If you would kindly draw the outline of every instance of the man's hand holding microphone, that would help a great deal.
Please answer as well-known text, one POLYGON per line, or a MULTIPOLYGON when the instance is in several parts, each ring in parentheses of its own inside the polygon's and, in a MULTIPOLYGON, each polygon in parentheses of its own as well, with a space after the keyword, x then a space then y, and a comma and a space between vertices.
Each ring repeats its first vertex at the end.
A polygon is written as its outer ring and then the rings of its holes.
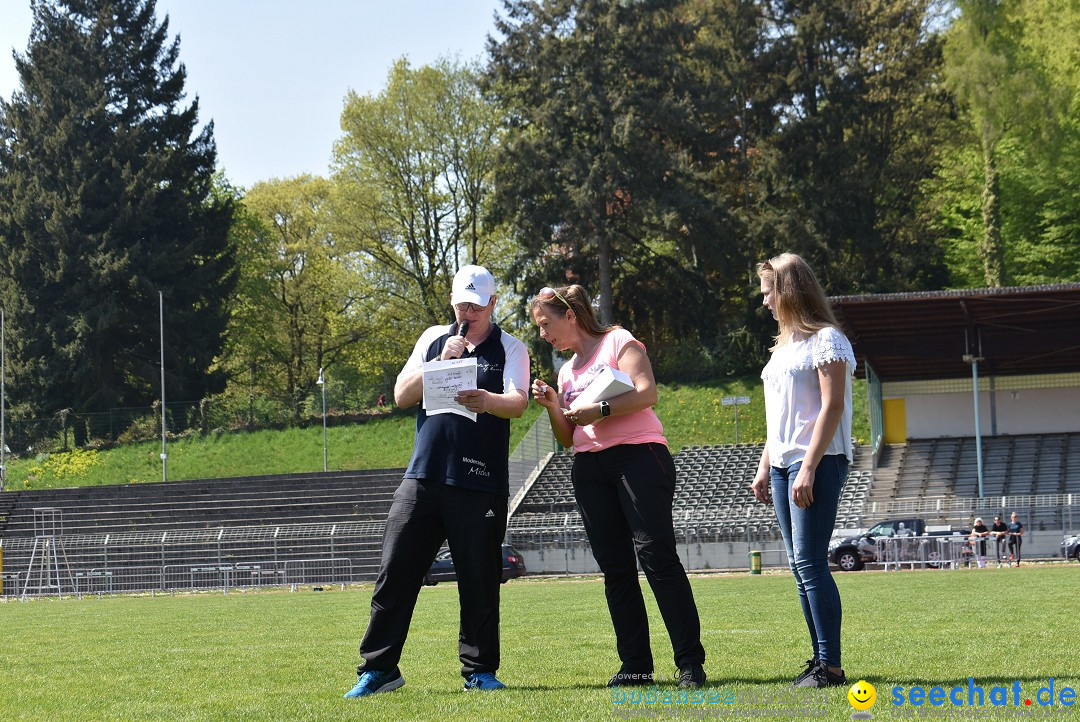
POLYGON ((448 360, 462 357, 465 353, 467 348, 466 337, 469 327, 469 321, 462 321, 459 327, 459 331, 458 335, 448 338, 444 346, 440 355, 440 360, 448 360))
MULTIPOLYGON (((462 357, 467 349, 466 338, 469 328, 469 321, 461 321, 458 335, 448 338, 440 355, 440 360, 448 360, 462 357)), ((488 400, 488 392, 480 389, 473 389, 469 390, 461 390, 455 397, 455 401, 471 412, 478 413, 486 413, 488 400)))

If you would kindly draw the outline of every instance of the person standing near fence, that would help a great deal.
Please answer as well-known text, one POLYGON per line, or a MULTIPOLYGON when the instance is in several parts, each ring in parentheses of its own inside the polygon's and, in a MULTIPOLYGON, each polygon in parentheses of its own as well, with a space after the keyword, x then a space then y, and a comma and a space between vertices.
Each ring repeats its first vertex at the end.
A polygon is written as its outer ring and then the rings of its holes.
POLYGON ((491 319, 496 302, 494 278, 484 267, 464 265, 454 277, 451 296, 455 324, 431 327, 421 335, 395 382, 395 405, 407 409, 423 400, 423 362, 468 357, 477 359, 477 388, 458 392, 455 401, 477 415, 475 421, 455 413, 427 414, 422 406, 418 411, 413 456, 388 513, 383 543, 381 566, 372 597, 370 619, 359 649, 364 663, 357 668, 359 679, 345 698, 362 697, 399 688, 406 683, 398 666, 422 582, 444 540, 448 542, 458 581, 460 607, 459 652, 465 689, 496 690, 506 686, 494 676, 500 664, 499 593, 502 571, 501 545, 507 526, 510 419, 520 417, 528 403, 529 359, 524 343, 501 330, 491 319))
POLYGON ((840 329, 814 272, 801 257, 788 252, 758 265, 763 304, 779 323, 779 331, 763 374, 767 429, 767 439, 752 486, 753 495, 764 504, 773 503, 812 643, 813 655, 804 671, 794 679, 795 687, 829 687, 846 685, 846 675, 841 666, 841 599, 828 565, 828 545, 835 522, 840 494, 851 461, 852 377, 856 363, 851 345, 840 329))
POLYGON ((1015 563, 1018 567, 1021 560, 1021 549, 1023 540, 1024 526, 1020 521, 1016 512, 1011 512, 1010 521, 1007 526, 1008 530, 1008 542, 1010 557, 1015 563))
POLYGON ((1005 546, 1007 542, 1008 532, 1008 527, 1002 520, 1000 515, 994 516, 994 522, 990 528, 990 532, 995 538, 996 561, 999 566, 1005 558, 1005 546))
POLYGON ((971 533, 971 539, 973 551, 975 555, 978 568, 986 568, 986 539, 989 535, 990 531, 985 525, 982 517, 975 517, 974 524, 971 533))
POLYGON ((680 688, 700 687, 706 680, 699 617, 692 590, 676 548, 672 518, 676 471, 660 422, 652 408, 657 400, 656 383, 644 345, 625 329, 598 323, 585 288, 577 284, 557 289, 545 288, 531 301, 531 312, 541 337, 559 351, 573 350, 574 355, 560 370, 557 390, 538 378, 532 382, 532 397, 546 409, 558 443, 576 449, 571 474, 575 495, 594 556, 604 575, 606 598, 616 637, 621 667, 608 683, 610 687, 652 684, 654 668, 647 613, 638 578, 637 563, 641 565, 655 597, 672 644, 680 688), (579 394, 609 367, 627 373, 634 388, 607 400, 573 406, 579 394))

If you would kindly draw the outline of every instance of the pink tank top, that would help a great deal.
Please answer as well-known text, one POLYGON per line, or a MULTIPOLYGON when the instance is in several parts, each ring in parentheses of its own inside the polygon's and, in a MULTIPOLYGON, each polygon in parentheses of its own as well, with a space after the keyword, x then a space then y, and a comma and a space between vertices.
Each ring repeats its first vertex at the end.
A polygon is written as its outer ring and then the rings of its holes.
MULTIPOLYGON (((590 425, 575 427, 573 438, 574 449, 578 452, 597 451, 621 444, 667 443, 661 422, 651 407, 625 416, 612 416, 590 425)), ((618 356, 627 344, 637 344, 644 352, 645 346, 625 329, 617 328, 606 332, 592 357, 579 365, 579 358, 576 354, 560 369, 559 380, 563 408, 567 408, 598 374, 608 367, 619 369, 618 356)))

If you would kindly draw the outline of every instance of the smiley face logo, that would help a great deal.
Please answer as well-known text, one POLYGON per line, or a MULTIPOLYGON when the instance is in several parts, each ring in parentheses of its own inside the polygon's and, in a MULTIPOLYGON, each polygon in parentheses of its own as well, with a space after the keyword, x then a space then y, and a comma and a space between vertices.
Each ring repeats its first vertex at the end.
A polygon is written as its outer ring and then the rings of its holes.
POLYGON ((876 690, 872 685, 864 680, 860 680, 849 689, 848 698, 850 704, 857 710, 864 711, 873 706, 876 700, 876 690))

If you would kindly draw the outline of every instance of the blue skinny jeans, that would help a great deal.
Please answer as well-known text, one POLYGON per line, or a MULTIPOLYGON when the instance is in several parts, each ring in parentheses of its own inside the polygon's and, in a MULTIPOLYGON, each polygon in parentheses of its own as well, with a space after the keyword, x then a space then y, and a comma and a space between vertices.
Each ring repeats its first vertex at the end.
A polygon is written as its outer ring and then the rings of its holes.
POLYGON ((792 499, 792 488, 802 464, 801 460, 786 468, 770 467, 773 502, 782 536, 787 550, 790 567, 794 575, 803 612, 809 630, 815 658, 835 667, 841 666, 841 598, 828 564, 828 546, 835 523, 841 488, 848 475, 848 460, 843 454, 823 456, 816 470, 813 492, 814 502, 806 509, 798 508, 792 499))

